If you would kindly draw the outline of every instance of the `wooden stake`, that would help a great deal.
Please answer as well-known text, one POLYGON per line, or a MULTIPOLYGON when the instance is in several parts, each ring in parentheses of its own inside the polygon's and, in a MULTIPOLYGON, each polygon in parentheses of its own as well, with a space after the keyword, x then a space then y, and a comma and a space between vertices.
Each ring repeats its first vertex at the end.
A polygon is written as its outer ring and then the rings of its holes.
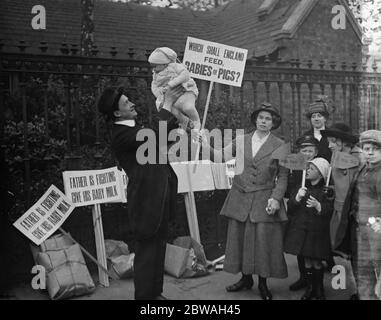
POLYGON ((105 248, 103 229, 101 213, 100 204, 95 204, 92 209, 93 221, 95 238, 97 254, 98 263, 104 267, 102 268, 98 268, 99 278, 99 283, 105 287, 109 287, 109 281, 107 273, 103 272, 105 268, 107 271, 107 262, 105 248))
POLYGON ((302 184, 302 188, 305 188, 306 184, 306 170, 303 170, 302 184))
POLYGON ((200 235, 198 222, 196 205, 195 200, 192 184, 191 178, 190 167, 191 163, 187 163, 186 168, 189 191, 188 193, 184 195, 184 199, 186 208, 187 217, 190 234, 192 238, 200 243, 200 235))
MULTIPOLYGON (((204 113, 201 129, 202 131, 205 127, 207 116, 208 111, 211 97, 211 95, 213 88, 214 82, 211 81, 210 84, 207 99, 204 111, 204 113)), ((201 148, 199 141, 198 143, 195 160, 196 162, 194 165, 193 172, 194 174, 195 172, 197 167, 197 161, 199 160, 200 146, 201 148)))
POLYGON ((327 178, 326 187, 329 187, 330 180, 332 172, 332 168, 330 165, 327 178))

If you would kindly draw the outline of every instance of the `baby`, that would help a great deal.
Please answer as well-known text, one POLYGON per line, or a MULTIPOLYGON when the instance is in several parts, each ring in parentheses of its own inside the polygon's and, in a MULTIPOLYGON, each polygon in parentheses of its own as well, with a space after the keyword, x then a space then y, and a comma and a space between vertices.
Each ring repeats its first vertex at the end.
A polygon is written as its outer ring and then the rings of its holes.
MULTIPOLYGON (((177 58, 176 52, 169 48, 165 47, 161 47, 154 50, 148 59, 153 69, 153 80, 151 86, 152 92, 156 98, 156 106, 158 111, 164 100, 164 95, 167 89, 181 85, 185 90, 184 94, 178 98, 174 105, 180 112, 192 121, 193 129, 198 130, 201 128, 200 118, 195 106, 195 103, 199 93, 196 83, 190 76, 189 72, 183 64, 176 62, 177 58)), ((178 120, 183 121, 185 117, 181 119, 178 120)))

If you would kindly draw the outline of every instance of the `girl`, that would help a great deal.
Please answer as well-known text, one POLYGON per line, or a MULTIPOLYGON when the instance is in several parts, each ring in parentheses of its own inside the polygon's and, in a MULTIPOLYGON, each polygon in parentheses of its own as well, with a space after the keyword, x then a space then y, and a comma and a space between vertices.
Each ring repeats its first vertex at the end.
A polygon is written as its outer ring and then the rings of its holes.
POLYGON ((324 285, 323 286, 324 270, 322 261, 329 259, 331 253, 331 249, 329 233, 329 224, 333 208, 332 202, 327 199, 325 195, 325 181, 328 175, 330 164, 323 158, 316 158, 309 162, 306 178, 307 180, 306 184, 307 188, 301 188, 291 196, 288 205, 288 213, 292 217, 285 239, 285 252, 296 255, 302 255, 305 261, 305 265, 307 288, 301 300, 310 300, 314 298, 318 300, 325 300, 324 285))
MULTIPOLYGON (((306 161, 310 161, 316 157, 317 158, 319 141, 311 135, 306 135, 308 136, 303 136, 296 140, 296 146, 299 152, 305 156, 306 161)), ((297 258, 299 274, 300 274, 299 279, 289 287, 290 291, 297 291, 302 289, 307 286, 305 266, 305 262, 302 255, 298 255, 297 258)), ((302 171, 298 170, 294 170, 290 172, 288 179, 288 184, 286 193, 285 198, 290 198, 290 195, 295 193, 299 188, 302 182, 302 171)))

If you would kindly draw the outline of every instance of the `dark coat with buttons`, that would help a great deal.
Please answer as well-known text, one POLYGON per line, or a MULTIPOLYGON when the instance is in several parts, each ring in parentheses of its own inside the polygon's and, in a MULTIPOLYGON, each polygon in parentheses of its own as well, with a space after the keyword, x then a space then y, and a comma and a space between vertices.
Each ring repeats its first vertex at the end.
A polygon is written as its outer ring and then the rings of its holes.
POLYGON ((295 198, 301 185, 290 196, 288 203, 288 213, 290 220, 285 237, 285 252, 296 255, 302 255, 309 258, 326 260, 330 257, 331 251, 331 245, 329 227, 333 209, 333 201, 327 199, 323 191, 324 185, 323 178, 317 185, 313 186, 306 180, 307 193, 305 197, 298 203, 295 198), (307 200, 311 195, 320 202, 322 209, 321 214, 314 208, 308 208, 306 205, 307 200))
MULTIPOLYGON (((131 127, 115 124, 113 129, 112 144, 112 149, 120 165, 126 173, 129 179, 127 194, 129 219, 133 229, 136 239, 140 240, 152 237, 157 233, 163 220, 175 214, 176 209, 177 187, 177 177, 169 163, 161 164, 139 164, 137 160, 137 149, 146 141, 137 141, 137 134, 142 128, 138 126, 131 127)), ((166 121, 168 131, 178 128, 177 121, 170 112, 163 109, 154 117, 150 128, 155 132, 156 144, 156 155, 159 155, 159 121, 166 121)), ((167 160, 165 155, 163 160, 167 160)), ((155 159, 157 163, 159 159, 155 159)))
POLYGON ((252 156, 252 139, 254 132, 245 136, 240 145, 238 142, 236 147, 237 163, 243 161, 244 165, 243 172, 235 176, 232 187, 226 199, 220 214, 244 223, 249 216, 252 223, 265 222, 276 222, 287 221, 287 216, 283 201, 283 199, 287 186, 287 179, 289 170, 279 165, 278 160, 272 159, 272 153, 284 144, 284 141, 271 134, 259 150, 254 158, 252 156), (269 216, 266 211, 269 198, 272 198, 279 201, 281 208, 275 215, 269 216))

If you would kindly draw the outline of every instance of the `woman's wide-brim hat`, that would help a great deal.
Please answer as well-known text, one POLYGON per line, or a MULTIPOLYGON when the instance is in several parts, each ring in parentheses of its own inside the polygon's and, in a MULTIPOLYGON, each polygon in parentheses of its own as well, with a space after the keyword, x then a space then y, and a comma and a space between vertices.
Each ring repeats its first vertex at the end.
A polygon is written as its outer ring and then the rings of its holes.
POLYGON ((273 116, 273 126, 272 130, 276 130, 277 129, 281 126, 282 120, 282 119, 279 112, 277 108, 270 103, 264 102, 266 103, 262 103, 261 106, 252 113, 251 118, 252 123, 255 125, 258 114, 263 111, 268 112, 273 116))
POLYGON ((360 140, 357 136, 353 134, 351 128, 347 125, 343 123, 336 123, 329 128, 320 131, 321 135, 327 137, 331 137, 338 138, 346 142, 353 143, 351 144, 355 144, 360 140))

